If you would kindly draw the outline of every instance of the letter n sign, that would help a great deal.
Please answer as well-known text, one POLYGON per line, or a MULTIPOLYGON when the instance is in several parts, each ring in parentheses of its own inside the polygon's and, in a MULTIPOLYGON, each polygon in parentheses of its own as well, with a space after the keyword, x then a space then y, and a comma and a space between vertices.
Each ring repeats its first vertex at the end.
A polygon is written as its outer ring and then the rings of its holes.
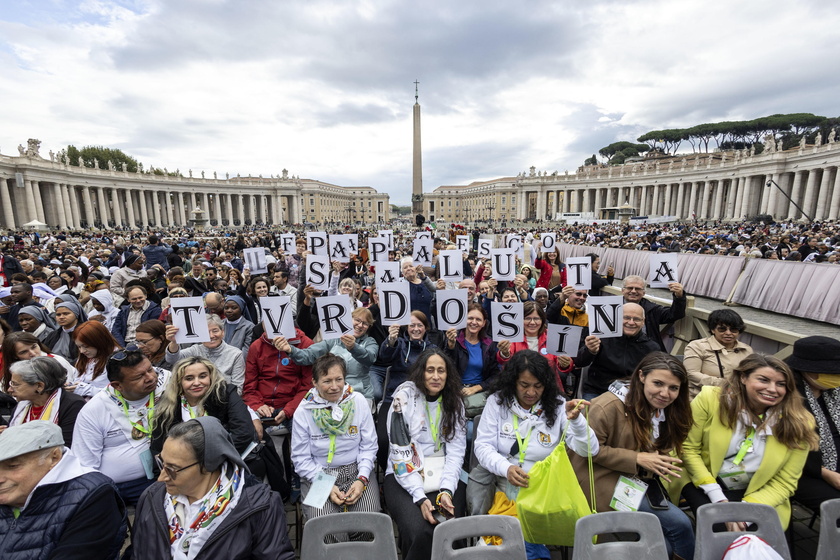
POLYGON ((589 312, 589 318, 590 334, 601 338, 620 337, 623 333, 623 298, 620 296, 607 296, 603 297, 593 297, 589 298, 587 305, 589 312))

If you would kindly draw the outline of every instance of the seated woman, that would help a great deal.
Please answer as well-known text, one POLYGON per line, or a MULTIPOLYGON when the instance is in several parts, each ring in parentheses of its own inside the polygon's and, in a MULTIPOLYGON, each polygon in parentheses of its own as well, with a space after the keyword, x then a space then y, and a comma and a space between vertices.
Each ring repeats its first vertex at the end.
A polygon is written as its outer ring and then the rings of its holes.
POLYGON ((365 308, 356 308, 352 313, 354 330, 352 334, 343 335, 341 338, 324 340, 303 349, 290 345, 284 338, 280 337, 275 341, 275 347, 282 352, 287 352, 294 363, 302 365, 311 365, 319 358, 329 353, 341 357, 345 364, 345 375, 347 383, 357 392, 367 399, 373 399, 373 390, 368 378, 368 373, 377 356, 378 346, 373 338, 367 334, 369 328, 373 321, 370 311, 365 308))
POLYGON ((73 342, 73 333, 77 326, 87 321, 87 316, 77 300, 69 301, 57 301, 55 307, 55 320, 59 327, 49 336, 45 339, 44 343, 51 348, 52 353, 60 355, 66 358, 71 362, 75 362, 78 357, 78 350, 73 342))
MULTIPOLYGON (((672 486, 672 496, 678 496, 679 486, 689 506, 695 511, 701 505, 726 501, 741 501, 766 504, 776 508, 783 528, 787 529, 791 511, 790 502, 810 450, 819 449, 813 417, 803 406, 790 367, 775 357, 752 354, 745 358, 721 387, 704 387, 691 404, 694 424, 685 442, 682 456, 686 473, 680 483, 672 486)), ((726 523, 729 530, 745 530, 745 523, 726 523)))
POLYGON ((64 368, 68 379, 76 379, 79 375, 77 370, 64 358, 56 354, 50 353, 49 348, 31 333, 18 331, 10 333, 4 337, 2 344, 3 364, 3 376, 2 389, 8 392, 8 384, 11 378, 10 366, 16 362, 29 360, 36 357, 49 357, 54 359, 64 368))
POLYGON ((134 558, 221 558, 294 560, 295 554, 288 536, 284 508, 281 497, 249 474, 227 431, 215 416, 205 416, 177 424, 171 429, 160 453, 155 457, 160 473, 158 480, 143 493, 137 506, 133 528, 132 545, 134 558))
MULTIPOLYGON (((694 531, 690 520, 681 510, 666 499, 660 477, 667 481, 680 476, 679 459, 670 455, 675 451, 679 453, 693 422, 688 395, 687 375, 680 361, 669 354, 657 351, 649 354, 638 364, 629 382, 614 381, 607 392, 592 400, 589 413, 589 422, 599 441, 599 452, 593 459, 596 506, 599 512, 628 508, 624 505, 613 508, 610 501, 620 498, 617 484, 625 477, 639 477, 649 485, 639 504, 633 504, 638 511, 652 513, 658 517, 662 527, 669 553, 690 560, 694 553, 694 531)), ((588 462, 586 457, 570 451, 569 456, 584 493, 590 498, 588 462)))
POLYGON ((166 337, 166 326, 162 321, 155 319, 143 322, 136 328, 135 343, 145 357, 149 359, 153 366, 168 369, 170 368, 166 361, 166 348, 168 344, 166 337))
POLYGON ((22 331, 34 334, 39 340, 44 341, 58 328, 52 318, 43 307, 29 305, 20 309, 18 316, 18 322, 22 331))
POLYGON ((250 313, 243 298, 239 296, 226 296, 224 306, 224 341, 229 345, 241 350, 243 354, 243 360, 247 359, 247 353, 253 340, 253 334, 254 324, 251 320, 250 313))
POLYGON ((197 356, 210 360, 220 371, 227 382, 233 384, 241 392, 245 375, 245 362, 241 350, 224 342, 224 321, 216 315, 207 314, 206 318, 209 331, 210 341, 205 342, 181 349, 175 338, 179 328, 171 324, 166 326, 166 338, 169 342, 166 348, 166 362, 170 367, 182 359, 197 356))
POLYGON ((728 309, 711 311, 707 321, 711 336, 691 341, 685 348, 683 362, 689 376, 690 397, 694 398, 704 386, 722 386, 726 379, 746 356, 753 353, 752 347, 738 340, 740 334, 744 331, 744 322, 738 313, 728 309))
POLYGON ((409 560, 426 560, 430 558, 435 524, 446 518, 463 516, 465 512, 465 486, 460 477, 466 446, 466 435, 460 377, 451 361, 438 347, 424 351, 409 371, 408 380, 401 384, 394 393, 392 405, 388 412, 387 423, 390 452, 384 485, 386 503, 399 531, 402 558, 409 560))
MULTIPOLYGON (((487 492, 481 492, 481 485, 476 484, 476 472, 471 472, 468 493, 471 503, 475 494, 483 494, 479 507, 471 511, 472 515, 486 514, 491 504, 496 490, 504 492, 510 500, 516 500, 519 488, 528 486, 528 473, 534 463, 548 457, 559 442, 567 424, 571 423, 565 439, 569 447, 583 457, 590 453, 597 456, 599 443, 592 429, 588 429, 585 419, 581 414, 581 406, 588 406, 588 402, 580 400, 564 401, 560 394, 556 379, 547 360, 535 351, 524 350, 514 355, 502 371, 494 385, 494 392, 487 400, 475 440, 475 453, 481 468, 492 476, 493 483, 484 485, 487 492)), ((551 557, 545 545, 526 543, 528 560, 551 557)))
POLYGON ((109 384, 106 368, 109 357, 115 352, 121 349, 112 335, 103 324, 95 321, 89 321, 80 325, 74 332, 74 343, 78 350, 79 357, 76 362, 75 367, 79 374, 77 378, 70 380, 70 384, 66 385, 65 389, 88 400, 109 384))
POLYGON ((200 357, 188 357, 176 363, 168 380, 166 389, 155 412, 151 444, 151 453, 156 454, 161 451, 167 433, 175 425, 193 418, 204 416, 216 416, 230 435, 234 446, 241 455, 256 438, 255 426, 248 408, 242 400, 235 386, 226 382, 223 376, 211 361, 200 357))
POLYGON ((497 347, 488 334, 487 328, 488 320, 485 310, 480 304, 470 303, 467 308, 467 326, 459 331, 450 328, 446 333, 446 341, 445 352, 452 359, 461 375, 461 380, 463 385, 462 392, 464 397, 483 391, 489 390, 499 371, 499 365, 496 359, 497 347))
MULTIPOLYGON (((306 498, 317 475, 323 473, 335 479, 328 498, 322 507, 302 506, 304 515, 308 519, 339 512, 380 511, 379 495, 374 464, 377 446, 373 418, 366 399, 345 382, 345 363, 341 357, 327 353, 316 360, 312 369, 313 388, 308 391, 293 418, 291 457, 295 470, 300 477, 302 497, 306 498)), ((331 542, 347 541, 347 535, 334 535, 331 542)))
POLYGON ((496 358, 501 367, 505 365, 512 355, 519 351, 527 349, 539 352, 548 360, 562 393, 564 391, 560 377, 560 373, 568 373, 574 369, 573 360, 567 356, 556 356, 547 352, 547 322, 545 313, 535 301, 528 301, 523 304, 525 341, 512 343, 508 340, 498 341, 498 350, 496 358))
POLYGON ((840 447, 840 360, 840 341, 825 336, 810 336, 794 342, 793 355, 784 360, 793 371, 798 391, 804 396, 805 407, 814 415, 819 436, 819 450, 810 451, 795 494, 795 499, 813 511, 818 511, 823 501, 840 498, 840 465, 837 460, 837 451, 840 447))
POLYGON ((11 366, 11 377, 8 393, 18 401, 9 422, 9 426, 19 425, 34 420, 45 420, 58 424, 61 428, 66 446, 72 445, 74 425, 79 412, 86 402, 83 398, 62 389, 67 377, 66 371, 55 359, 48 357, 38 357, 25 361, 19 361, 11 366))

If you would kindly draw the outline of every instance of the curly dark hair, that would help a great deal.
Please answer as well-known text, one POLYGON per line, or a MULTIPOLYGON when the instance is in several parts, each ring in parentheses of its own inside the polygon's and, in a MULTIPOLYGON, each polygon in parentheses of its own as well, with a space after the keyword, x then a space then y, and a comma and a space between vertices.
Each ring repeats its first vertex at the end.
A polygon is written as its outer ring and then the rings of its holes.
POLYGON ((433 356, 439 356, 444 362, 446 369, 446 377, 443 389, 440 394, 443 418, 441 428, 441 434, 445 441, 451 441, 459 427, 464 426, 465 420, 463 402, 461 395, 461 378, 453 362, 440 348, 435 347, 426 350, 420 355, 408 371, 407 380, 413 382, 424 395, 429 395, 425 382, 425 371, 428 360, 433 356))
POLYGON ((514 354, 497 377, 492 390, 496 396, 498 404, 502 406, 510 406, 516 398, 516 387, 520 374, 526 371, 530 372, 543 387, 543 392, 540 402, 544 412, 547 426, 552 428, 557 418, 558 405, 563 402, 555 374, 546 358, 536 351, 528 350, 520 350, 514 354))

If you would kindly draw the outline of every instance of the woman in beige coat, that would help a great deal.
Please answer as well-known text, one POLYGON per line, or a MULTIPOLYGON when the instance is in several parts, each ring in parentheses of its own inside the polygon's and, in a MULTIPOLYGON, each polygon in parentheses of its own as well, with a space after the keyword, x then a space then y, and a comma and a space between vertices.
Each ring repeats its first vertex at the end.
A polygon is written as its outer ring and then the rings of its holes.
POLYGON ((707 322, 711 335, 706 338, 694 340, 687 345, 684 354, 684 365, 688 373, 690 398, 695 398, 703 386, 720 386, 745 357, 754 352, 750 346, 738 340, 740 334, 744 332, 744 322, 738 313, 728 309, 711 311, 707 322))

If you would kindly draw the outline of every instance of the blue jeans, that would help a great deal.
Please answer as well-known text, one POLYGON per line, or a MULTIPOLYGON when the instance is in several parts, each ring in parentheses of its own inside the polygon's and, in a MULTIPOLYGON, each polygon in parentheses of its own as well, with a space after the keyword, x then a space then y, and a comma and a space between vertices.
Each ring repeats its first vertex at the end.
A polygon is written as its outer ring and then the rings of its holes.
POLYGON ((116 483, 117 490, 126 505, 136 505, 140 496, 146 488, 156 481, 155 480, 144 477, 134 480, 116 483))
POLYGON ((383 385, 386 374, 387 366, 372 365, 369 370, 369 378, 370 384, 373 390, 373 398, 376 403, 378 403, 382 400, 383 392, 383 385))
POLYGON ((654 509, 650 507, 648 500, 644 497, 638 511, 652 513, 659 519, 665 539, 669 555, 677 554, 686 560, 691 560, 694 554, 695 544, 695 534, 690 520, 683 511, 669 501, 667 510, 654 509))
POLYGON ((587 401, 591 401, 595 398, 601 395, 597 393, 588 393, 584 392, 586 393, 582 393, 582 398, 587 401))

